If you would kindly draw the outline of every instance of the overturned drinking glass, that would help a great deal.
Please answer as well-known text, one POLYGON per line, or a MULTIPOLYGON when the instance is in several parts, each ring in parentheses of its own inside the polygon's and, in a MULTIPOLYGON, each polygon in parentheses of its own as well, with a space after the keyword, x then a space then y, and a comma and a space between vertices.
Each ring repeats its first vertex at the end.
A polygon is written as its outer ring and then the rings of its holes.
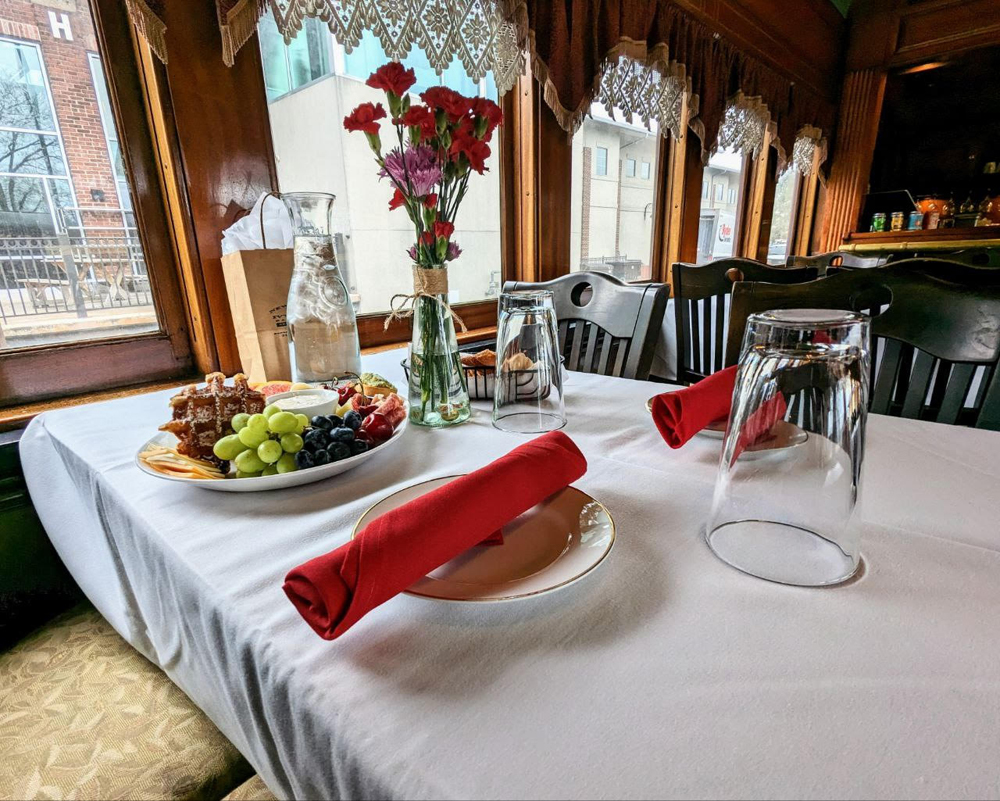
POLYGON ((870 321, 855 313, 824 310, 799 309, 756 313, 748 321, 706 536, 709 546, 720 559, 749 574, 781 583, 809 586, 836 584, 853 576, 860 565, 861 513, 861 482, 869 384, 870 321))

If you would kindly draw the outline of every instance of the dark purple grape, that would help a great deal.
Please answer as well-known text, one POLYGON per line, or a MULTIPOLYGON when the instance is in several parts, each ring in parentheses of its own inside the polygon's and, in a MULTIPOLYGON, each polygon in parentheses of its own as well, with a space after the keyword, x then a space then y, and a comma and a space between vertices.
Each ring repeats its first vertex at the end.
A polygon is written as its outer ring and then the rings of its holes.
POLYGON ((357 455, 365 452, 369 450, 369 445, 365 441, 356 439, 350 444, 352 455, 357 455))
POLYGON ((326 452, 330 455, 332 461, 338 461, 351 457, 351 447, 347 444, 343 442, 334 442, 328 447, 326 452))
POLYGON ((343 424, 347 427, 355 431, 361 426, 363 419, 357 411, 352 410, 344 416, 343 424))
POLYGON ((295 455, 295 461, 298 468, 303 469, 313 467, 315 463, 313 454, 304 449, 299 451, 295 455))
POLYGON ((338 415, 334 414, 330 415, 325 418, 329 421, 331 430, 344 426, 344 419, 338 415))
POLYGON ((330 453, 326 450, 317 450, 313 457, 315 465, 318 466, 329 464, 331 461, 330 453))
POLYGON ((331 432, 330 437, 331 441, 336 442, 349 443, 355 439, 355 431, 349 427, 343 426, 335 429, 331 432))
POLYGON ((323 430, 328 430, 334 427, 326 416, 317 415, 312 418, 310 422, 314 429, 323 430))
POLYGON ((330 440, 329 432, 319 428, 314 428, 304 435, 304 442, 313 447, 310 449, 323 449, 329 444, 330 440))

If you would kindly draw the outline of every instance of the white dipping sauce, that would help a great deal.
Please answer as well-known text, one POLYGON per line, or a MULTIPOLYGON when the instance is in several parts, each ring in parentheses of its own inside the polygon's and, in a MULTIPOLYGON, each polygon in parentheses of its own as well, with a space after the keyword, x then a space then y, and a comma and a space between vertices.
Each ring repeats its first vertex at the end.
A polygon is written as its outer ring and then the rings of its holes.
POLYGON ((272 402, 282 410, 290 410, 313 406, 324 403, 324 396, 317 394, 301 394, 278 399, 272 402))

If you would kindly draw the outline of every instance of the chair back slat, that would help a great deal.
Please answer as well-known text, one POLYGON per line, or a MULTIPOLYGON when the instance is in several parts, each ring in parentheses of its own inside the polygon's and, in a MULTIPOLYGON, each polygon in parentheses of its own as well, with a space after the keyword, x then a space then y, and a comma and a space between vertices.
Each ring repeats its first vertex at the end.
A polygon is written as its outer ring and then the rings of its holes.
POLYGON ((958 422, 976 372, 979 368, 974 364, 963 363, 952 366, 946 388, 940 403, 939 410, 936 417, 936 422, 953 425, 958 422))
POLYGON ((531 290, 551 290, 559 326, 561 350, 566 360, 566 369, 590 372, 613 371, 607 374, 644 380, 648 378, 666 307, 668 287, 660 283, 628 284, 604 273, 576 272, 549 281, 537 283, 506 282, 502 291, 531 290), (614 349, 616 340, 624 342, 626 346, 614 349))
POLYGON ((902 263, 877 270, 846 272, 807 284, 787 286, 742 282, 733 287, 730 334, 727 344, 728 359, 737 359, 748 315, 772 309, 817 308, 857 311, 867 308, 880 312, 872 320, 874 382, 870 405, 872 412, 968 424, 1000 430, 1000 383, 996 367, 1000 354, 1000 286, 957 284, 915 270, 902 263), (974 377, 984 371, 976 398, 968 399, 974 377))
POLYGON ((912 370, 906 393, 902 400, 901 416, 913 419, 919 419, 930 390, 930 383, 937 361, 934 357, 923 351, 917 350, 915 356, 912 370))
POLYGON ((816 267, 823 274, 832 269, 863 269, 883 266, 890 260, 888 255, 867 257, 844 251, 834 251, 810 256, 789 256, 786 261, 786 267, 816 267))
POLYGON ((900 367, 902 343, 894 340, 890 340, 885 343, 881 360, 876 377, 870 407, 873 412, 883 414, 888 414, 895 390, 900 367))
POLYGON ((724 347, 724 335, 726 311, 725 296, 717 296, 713 299, 709 299, 710 304, 714 299, 716 320, 715 330, 714 353, 712 367, 712 372, 717 372, 723 369, 724 347))
POLYGON ((675 304, 677 365, 677 380, 681 383, 691 383, 721 369, 728 363, 724 346, 727 327, 726 298, 730 293, 734 280, 767 281, 775 283, 796 283, 814 280, 820 272, 814 267, 789 269, 747 259, 732 258, 720 260, 702 265, 675 263, 672 269, 672 290, 675 304))

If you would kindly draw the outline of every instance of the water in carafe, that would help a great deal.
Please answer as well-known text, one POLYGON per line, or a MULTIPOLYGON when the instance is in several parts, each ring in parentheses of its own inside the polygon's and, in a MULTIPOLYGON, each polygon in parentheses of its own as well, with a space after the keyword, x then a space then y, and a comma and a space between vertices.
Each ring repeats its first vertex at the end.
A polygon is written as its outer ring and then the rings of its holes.
POLYGON ((292 380, 309 383, 332 383, 343 377, 362 372, 356 317, 349 293, 336 262, 329 220, 334 196, 317 193, 290 193, 282 196, 292 218, 294 233, 294 268, 288 297, 286 314, 292 375, 292 380))

